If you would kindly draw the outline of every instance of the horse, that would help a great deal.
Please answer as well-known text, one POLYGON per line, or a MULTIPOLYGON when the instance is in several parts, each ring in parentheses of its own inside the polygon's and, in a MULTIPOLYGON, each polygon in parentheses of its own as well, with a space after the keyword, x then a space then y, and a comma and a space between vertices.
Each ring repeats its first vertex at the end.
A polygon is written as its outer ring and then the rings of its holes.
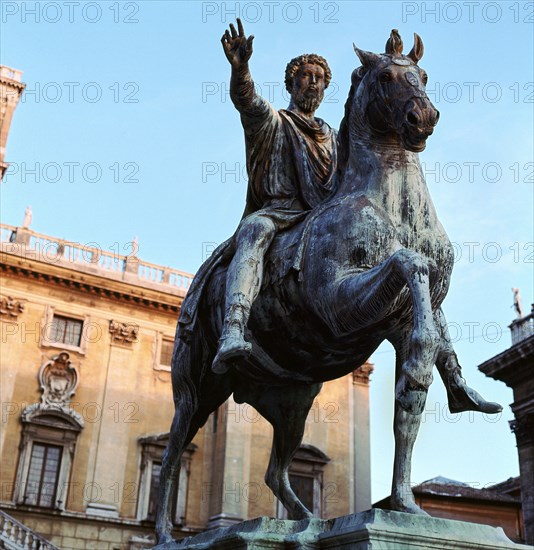
POLYGON ((338 171, 335 189, 330 198, 313 210, 304 222, 279 234, 267 252, 263 287, 252 309, 246 335, 252 346, 252 356, 235 362, 226 374, 214 374, 211 367, 223 321, 227 263, 217 267, 209 278, 200 304, 196 326, 190 338, 184 338, 178 325, 172 361, 172 381, 175 412, 162 465, 156 531, 159 543, 172 541, 171 501, 183 451, 211 414, 233 394, 236 402, 250 404, 273 425, 273 444, 265 481, 293 520, 313 517, 289 486, 288 467, 301 442, 308 413, 324 382, 353 372, 355 365, 363 364, 383 341, 390 341, 396 353, 395 413, 394 418, 395 450, 391 502, 393 510, 425 515, 416 504, 410 486, 412 450, 418 431, 435 364, 447 388, 451 411, 469 408, 458 395, 458 388, 475 403, 480 396, 464 384, 440 306, 447 293, 454 260, 452 246, 436 214, 418 158, 440 117, 425 93, 426 73, 418 64, 424 50, 421 38, 415 33, 413 49, 405 56, 400 35, 393 29, 382 55, 353 48, 362 64, 352 72, 351 86, 338 136, 338 171))

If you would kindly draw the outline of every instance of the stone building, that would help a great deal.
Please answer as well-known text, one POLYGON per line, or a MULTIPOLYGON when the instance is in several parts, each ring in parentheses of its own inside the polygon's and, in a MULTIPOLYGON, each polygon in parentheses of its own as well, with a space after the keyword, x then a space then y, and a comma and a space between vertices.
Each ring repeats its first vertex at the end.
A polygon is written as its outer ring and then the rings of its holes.
POLYGON ((487 376, 503 382, 508 386, 513 389, 514 401, 511 406, 515 418, 510 421, 510 426, 516 437, 519 462, 521 494, 525 537, 525 542, 534 546, 534 303, 530 314, 524 316, 520 306, 517 308, 519 312, 519 318, 513 321, 510 326, 512 339, 512 347, 486 361, 479 366, 479 370, 487 376))
POLYGON ((25 84, 21 82, 22 76, 22 72, 12 68, 0 65, 0 182, 8 166, 4 159, 8 135, 14 111, 25 88, 25 84))
MULTIPOLYGON (((0 336, 2 340, 0 362, 2 421, 0 436, 0 538, 36 540, 39 535, 61 549, 96 548, 100 550, 150 548, 161 459, 173 413, 170 377, 170 364, 176 321, 192 275, 139 260, 134 254, 126 256, 33 232, 28 215, 21 227, 1 225, 0 336)), ((283 517, 284 513, 263 481, 271 446, 272 427, 249 406, 229 401, 212 415, 190 445, 183 458, 174 511, 177 537, 263 515, 283 517)), ((347 377, 326 384, 310 412, 302 445, 292 465, 291 481, 304 501, 319 517, 333 517, 371 508, 368 399, 370 364, 366 364, 347 377)))
MULTIPOLYGON (((420 484, 413 486, 412 490, 417 504, 432 517, 455 520, 493 526, 502 528, 507 536, 516 543, 523 543, 523 523, 519 482, 519 478, 511 478, 507 481, 480 489, 459 481, 438 476, 420 484)), ((372 507, 386 510, 390 509, 389 496, 375 503, 372 507)))

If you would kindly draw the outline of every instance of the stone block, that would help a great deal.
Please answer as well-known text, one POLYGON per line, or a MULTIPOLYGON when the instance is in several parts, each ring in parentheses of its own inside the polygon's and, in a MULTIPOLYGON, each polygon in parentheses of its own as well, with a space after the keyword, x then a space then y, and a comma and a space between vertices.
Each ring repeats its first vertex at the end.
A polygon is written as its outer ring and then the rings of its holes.
POLYGON ((80 524, 76 525, 76 536, 78 539, 89 540, 94 540, 98 539, 99 531, 99 526, 92 523, 88 523, 86 524, 80 524))
POLYGON ((64 550, 85 550, 85 542, 84 540, 72 537, 63 537, 63 539, 60 547, 64 550))
POLYGON ((262 517, 232 526, 204 532, 182 540, 155 546, 154 550, 279 550, 285 549, 304 550, 326 549, 331 550, 519 550, 533 549, 529 546, 515 544, 507 538, 502 529, 478 524, 374 509, 363 512, 330 520, 317 519, 297 521, 279 520, 262 517))

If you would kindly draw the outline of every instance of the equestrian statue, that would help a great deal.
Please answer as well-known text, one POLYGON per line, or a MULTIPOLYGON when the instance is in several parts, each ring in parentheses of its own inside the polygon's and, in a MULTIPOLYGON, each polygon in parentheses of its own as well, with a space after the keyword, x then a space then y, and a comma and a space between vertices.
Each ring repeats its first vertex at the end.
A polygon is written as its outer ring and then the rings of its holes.
POLYGON ((412 50, 405 56, 399 31, 392 30, 383 55, 354 48, 361 65, 352 72, 351 85, 339 134, 315 115, 332 75, 325 59, 313 53, 294 58, 287 66, 285 82, 292 99, 287 109, 278 111, 256 93, 248 64, 254 45, 239 20, 222 37, 223 49, 232 69, 230 92, 244 129, 249 179, 245 212, 235 235, 218 247, 199 270, 182 305, 172 361, 172 381, 175 412, 162 465, 156 529, 159 543, 172 541, 171 501, 183 451, 211 414, 233 394, 235 402, 250 404, 273 425, 273 444, 265 481, 287 510, 289 520, 313 517, 291 488, 287 469, 302 440, 307 416, 323 382, 346 375, 365 362, 383 341, 390 341, 396 352, 395 414, 394 419, 395 449, 391 502, 392 510, 425 515, 415 502, 410 485, 412 451, 435 365, 446 388, 450 412, 471 410, 495 414, 503 409, 499 404, 486 401, 464 381, 440 305, 447 294, 454 260, 452 246, 437 216, 418 158, 440 117, 425 93, 427 74, 418 64, 423 55, 423 42, 416 33, 412 50))

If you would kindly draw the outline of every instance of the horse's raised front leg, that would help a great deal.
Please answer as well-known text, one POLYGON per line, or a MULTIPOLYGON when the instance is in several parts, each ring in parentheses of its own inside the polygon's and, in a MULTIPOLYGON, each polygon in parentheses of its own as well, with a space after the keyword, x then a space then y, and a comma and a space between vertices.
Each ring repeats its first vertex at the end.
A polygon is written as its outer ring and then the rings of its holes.
POLYGON ((411 414, 407 412, 397 403, 395 409, 394 427, 395 441, 395 452, 392 487, 391 500, 390 504, 393 510, 423 515, 428 515, 425 511, 420 508, 415 502, 414 496, 411 487, 411 474, 412 454, 413 448, 420 426, 422 414, 411 414))
POLYGON ((439 339, 435 325, 430 296, 429 275, 429 266, 421 255, 407 249, 400 249, 380 265, 365 272, 347 277, 332 291, 317 294, 320 298, 318 313, 328 321, 334 332, 340 335, 348 334, 384 321, 391 315, 399 317, 403 312, 393 312, 392 309, 401 292, 408 286, 410 293, 413 312, 409 349, 396 385, 396 393, 397 401, 404 410, 412 414, 421 414, 425 403, 427 390, 432 381, 432 371, 438 347, 439 339), (330 299, 329 305, 324 301, 330 299))
MULTIPOLYGON (((425 515, 429 515, 416 504, 411 487, 412 450, 419 430, 422 414, 411 414, 405 411, 397 402, 395 405, 394 426, 395 447, 392 486, 390 504, 393 510, 404 512, 425 515)), ((395 348, 396 354, 396 380, 401 376, 403 366, 409 353, 410 340, 409 329, 403 329, 391 341, 395 348)))
POLYGON ((468 386, 462 376, 461 368, 458 362, 457 356, 453 348, 444 315, 440 308, 435 313, 435 320, 440 338, 439 349, 436 361, 436 366, 446 388, 447 392, 449 410, 453 413, 457 413, 469 410, 472 410, 489 414, 495 414, 502 411, 502 406, 498 403, 486 401, 480 394, 468 386))
POLYGON ((312 512, 305 507, 291 488, 289 480, 289 466, 294 455, 302 441, 307 416, 315 398, 323 384, 312 384, 314 385, 290 386, 274 388, 269 388, 256 395, 250 402, 273 426, 273 444, 269 463, 265 478, 266 483, 287 510, 289 519, 298 520, 313 517, 312 512))

